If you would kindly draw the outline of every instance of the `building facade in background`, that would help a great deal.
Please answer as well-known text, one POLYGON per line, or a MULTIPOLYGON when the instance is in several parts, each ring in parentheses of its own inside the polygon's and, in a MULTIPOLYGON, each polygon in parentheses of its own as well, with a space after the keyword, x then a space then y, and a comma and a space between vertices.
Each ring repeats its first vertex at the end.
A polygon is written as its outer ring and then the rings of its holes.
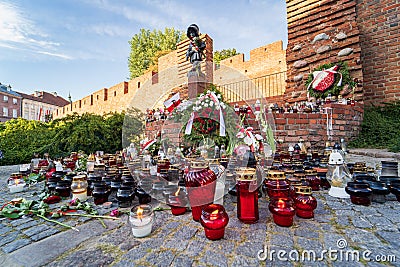
POLYGON ((12 90, 10 85, 7 86, 0 83, 0 122, 4 122, 20 116, 21 114, 21 100, 22 98, 20 94, 12 90))
POLYGON ((22 98, 21 113, 21 117, 28 120, 34 120, 46 122, 52 119, 53 117, 52 115, 53 111, 60 107, 66 106, 69 102, 63 98, 57 95, 57 93, 55 92, 50 93, 42 91, 35 91, 34 94, 29 95, 24 93, 18 93, 22 98))

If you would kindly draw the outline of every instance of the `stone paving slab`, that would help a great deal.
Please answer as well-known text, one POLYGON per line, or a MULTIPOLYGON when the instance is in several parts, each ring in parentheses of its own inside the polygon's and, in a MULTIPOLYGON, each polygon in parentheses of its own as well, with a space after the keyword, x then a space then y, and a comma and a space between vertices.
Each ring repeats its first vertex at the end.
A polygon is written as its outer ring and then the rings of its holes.
MULTIPOLYGON (((190 212, 180 216, 174 216, 168 211, 157 212, 151 236, 143 238, 134 238, 127 222, 127 215, 123 215, 119 221, 104 220, 108 227, 104 229, 96 219, 64 221, 76 225, 81 231, 77 232, 56 226, 35 218, 25 218, 11 221, 7 220, 0 221, 0 266, 400 266, 400 203, 390 196, 385 204, 373 203, 368 207, 352 205, 349 199, 337 199, 329 196, 326 191, 314 192, 318 202, 318 207, 315 212, 315 218, 306 220, 295 217, 293 226, 286 228, 275 225, 268 209, 268 201, 264 196, 259 200, 260 218, 258 223, 250 225, 241 223, 236 217, 236 203, 232 197, 226 195, 224 205, 230 217, 224 238, 216 241, 210 241, 205 237, 203 227, 197 222, 193 221, 190 212), (376 256, 385 257, 383 262, 376 261, 376 256), (369 252, 367 259, 362 257, 364 252, 369 252), (358 255, 359 259, 350 258, 358 255), (329 251, 334 253, 328 256, 329 251)), ((378 159, 358 154, 349 154, 348 159, 352 161, 365 160, 372 166, 378 159)), ((14 197, 3 190, 0 194, 0 204, 14 197)), ((30 191, 39 190, 39 186, 23 193, 25 198, 33 198, 30 191)), ((7 179, 0 167, 0 183, 7 179)), ((160 205, 154 201, 153 206, 160 205)), ((104 214, 108 210, 100 210, 104 214)))

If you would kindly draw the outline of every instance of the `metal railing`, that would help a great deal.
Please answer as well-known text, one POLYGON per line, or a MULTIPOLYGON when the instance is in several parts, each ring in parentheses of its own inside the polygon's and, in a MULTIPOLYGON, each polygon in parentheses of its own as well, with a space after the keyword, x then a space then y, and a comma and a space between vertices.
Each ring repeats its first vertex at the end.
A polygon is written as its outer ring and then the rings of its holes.
POLYGON ((286 72, 281 72, 250 79, 216 86, 218 90, 222 93, 226 102, 234 102, 243 101, 260 98, 265 98, 269 97, 282 95, 285 91, 286 83, 286 72))

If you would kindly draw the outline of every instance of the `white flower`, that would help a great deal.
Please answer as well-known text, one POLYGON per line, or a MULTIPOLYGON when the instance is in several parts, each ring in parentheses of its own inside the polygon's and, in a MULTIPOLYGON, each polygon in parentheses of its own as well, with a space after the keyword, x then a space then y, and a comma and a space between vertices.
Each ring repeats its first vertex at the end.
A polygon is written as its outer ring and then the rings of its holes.
POLYGON ((242 132, 238 132, 236 135, 237 138, 242 138, 246 135, 242 132))
POLYGON ((206 104, 205 102, 204 107, 206 107, 207 109, 208 105, 207 102, 206 104))
POLYGON ((216 105, 215 109, 218 110, 220 110, 220 106, 216 105))
POLYGON ((223 108, 221 109, 225 109, 226 107, 227 106, 223 103, 222 103, 219 105, 223 108))
POLYGON ((253 143, 252 137, 251 139, 249 136, 245 136, 243 140, 245 144, 250 145, 254 144, 253 143))
POLYGON ((263 138, 260 134, 256 134, 255 136, 256 140, 260 140, 258 141, 263 140, 263 138))
POLYGON ((217 96, 218 99, 221 99, 221 95, 219 93, 217 96))
POLYGON ((214 104, 214 102, 210 102, 209 106, 210 105, 211 108, 214 104))

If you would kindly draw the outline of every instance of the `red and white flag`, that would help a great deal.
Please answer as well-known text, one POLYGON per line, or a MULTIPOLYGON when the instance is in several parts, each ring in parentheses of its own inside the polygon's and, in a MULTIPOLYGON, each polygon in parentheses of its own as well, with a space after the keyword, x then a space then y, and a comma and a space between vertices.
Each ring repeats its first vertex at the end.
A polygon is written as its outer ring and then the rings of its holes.
POLYGON ((168 112, 172 112, 181 102, 180 96, 179 92, 175 94, 174 94, 171 98, 164 102, 164 105, 168 111, 168 112))

